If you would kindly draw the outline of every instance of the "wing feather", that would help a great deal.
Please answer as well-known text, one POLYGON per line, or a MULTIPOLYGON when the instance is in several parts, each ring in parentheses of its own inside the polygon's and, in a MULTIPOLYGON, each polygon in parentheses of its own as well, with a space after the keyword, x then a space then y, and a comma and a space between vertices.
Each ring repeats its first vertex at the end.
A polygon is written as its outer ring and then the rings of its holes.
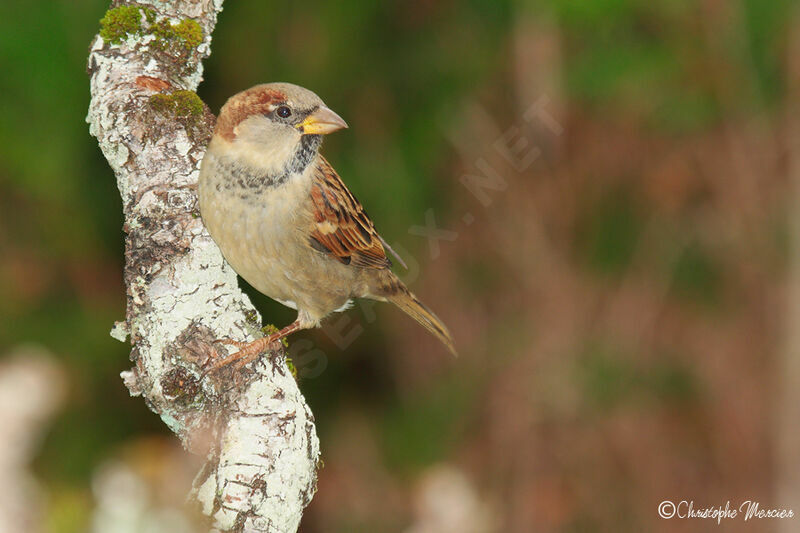
POLYGON ((314 215, 309 244, 317 250, 330 255, 344 264, 381 269, 390 267, 392 262, 387 258, 381 239, 360 203, 350 192, 330 164, 321 155, 315 171, 310 194, 314 215))

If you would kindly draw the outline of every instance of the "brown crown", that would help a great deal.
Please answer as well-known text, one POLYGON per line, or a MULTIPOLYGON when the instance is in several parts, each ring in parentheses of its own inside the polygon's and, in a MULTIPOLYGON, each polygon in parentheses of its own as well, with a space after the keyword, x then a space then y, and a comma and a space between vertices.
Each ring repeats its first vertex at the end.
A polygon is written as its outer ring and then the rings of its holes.
POLYGON ((235 138, 234 129, 237 125, 251 115, 267 113, 271 106, 286 100, 286 96, 282 91, 262 86, 257 86, 239 93, 230 98, 221 109, 216 125, 214 134, 230 141, 235 138))

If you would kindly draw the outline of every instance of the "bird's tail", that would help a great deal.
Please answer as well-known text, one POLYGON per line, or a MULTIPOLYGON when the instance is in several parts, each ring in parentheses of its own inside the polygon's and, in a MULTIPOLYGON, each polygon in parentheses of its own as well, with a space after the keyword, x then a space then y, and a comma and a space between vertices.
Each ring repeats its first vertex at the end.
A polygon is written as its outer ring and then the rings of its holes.
POLYGON ((392 275, 393 278, 389 284, 383 288, 382 295, 388 301, 394 304, 425 328, 443 343, 454 356, 458 356, 453 339, 448 329, 441 320, 410 291, 399 279, 392 275))

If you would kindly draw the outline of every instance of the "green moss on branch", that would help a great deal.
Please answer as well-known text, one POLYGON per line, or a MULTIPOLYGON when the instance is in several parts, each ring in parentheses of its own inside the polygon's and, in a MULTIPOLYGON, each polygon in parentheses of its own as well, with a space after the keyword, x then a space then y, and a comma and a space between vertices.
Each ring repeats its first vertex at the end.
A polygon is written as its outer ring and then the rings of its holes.
POLYGON ((156 37, 155 45, 162 49, 166 49, 174 44, 182 48, 187 51, 190 51, 198 46, 202 41, 203 35, 201 27, 196 21, 189 19, 185 19, 176 24, 172 24, 168 20, 164 20, 154 23, 149 27, 148 32, 156 37))
POLYGON ((193 19, 183 19, 173 25, 167 18, 157 21, 155 11, 150 8, 131 5, 126 5, 110 9, 100 21, 101 26, 100 35, 105 41, 114 44, 119 44, 129 36, 146 35, 151 35, 155 37, 154 46, 161 50, 167 50, 174 45, 187 52, 193 50, 203 42, 203 32, 201 26, 193 19))
POLYGON ((187 90, 177 90, 169 94, 160 93, 150 96, 150 103, 154 110, 162 114, 171 114, 178 118, 200 118, 203 114, 203 102, 195 92, 187 90))
POLYGON ((128 35, 132 35, 140 33, 142 28, 142 14, 141 9, 137 6, 121 6, 108 10, 100 22, 101 26, 100 35, 105 41, 116 44, 121 43, 128 35))

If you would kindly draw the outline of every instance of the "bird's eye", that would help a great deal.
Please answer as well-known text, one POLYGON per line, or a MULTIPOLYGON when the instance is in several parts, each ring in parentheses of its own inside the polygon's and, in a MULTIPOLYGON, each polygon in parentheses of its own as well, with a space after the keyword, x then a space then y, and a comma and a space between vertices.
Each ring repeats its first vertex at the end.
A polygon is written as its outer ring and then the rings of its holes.
POLYGON ((285 106, 282 106, 278 107, 276 112, 279 117, 283 118, 287 118, 292 114, 291 109, 287 106, 283 105, 285 106))

